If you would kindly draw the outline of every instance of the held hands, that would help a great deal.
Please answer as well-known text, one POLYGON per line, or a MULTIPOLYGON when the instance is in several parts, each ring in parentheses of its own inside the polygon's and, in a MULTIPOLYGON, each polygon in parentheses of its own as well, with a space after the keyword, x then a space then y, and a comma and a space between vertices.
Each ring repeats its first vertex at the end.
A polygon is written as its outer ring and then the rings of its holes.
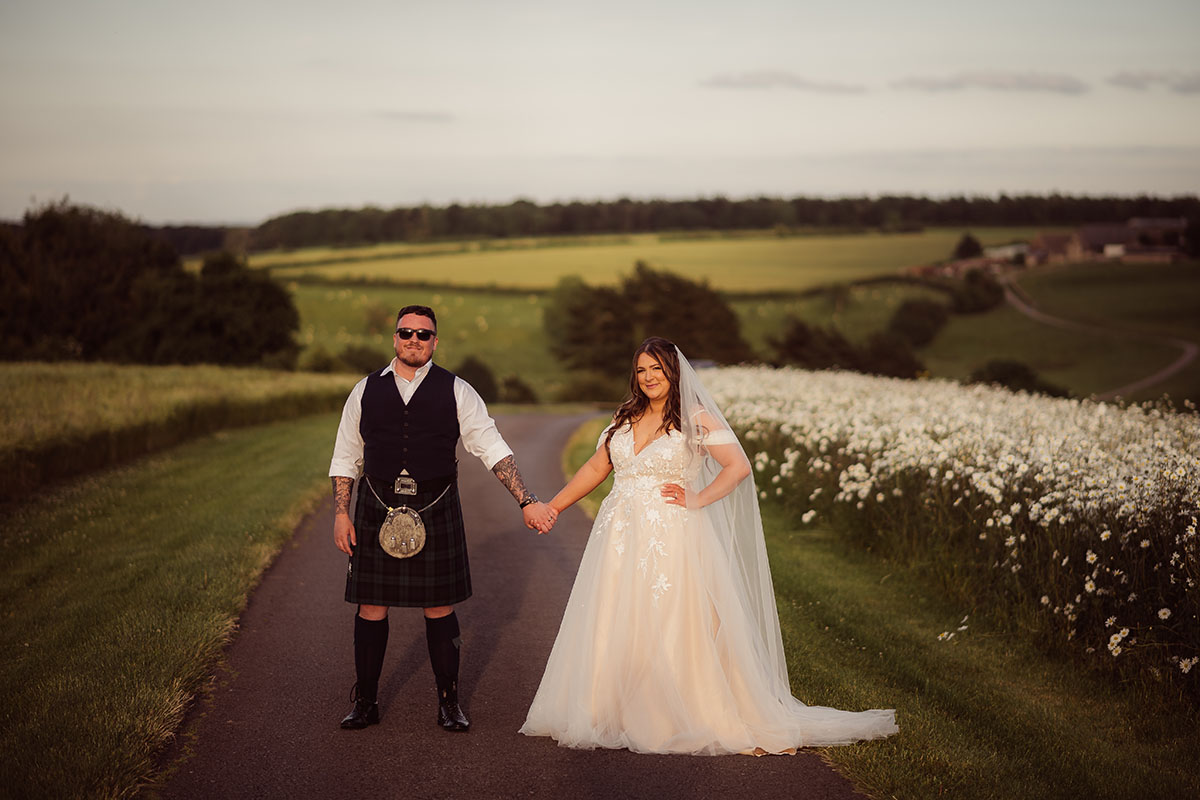
POLYGON ((342 512, 335 514, 334 525, 334 536, 335 546, 340 550, 348 555, 352 555, 352 547, 357 545, 356 535, 352 521, 347 513, 342 512))
POLYGON ((526 526, 532 530, 536 530, 540 534, 548 533, 556 523, 558 513, 553 507, 543 502, 537 502, 526 506, 522 511, 526 526))

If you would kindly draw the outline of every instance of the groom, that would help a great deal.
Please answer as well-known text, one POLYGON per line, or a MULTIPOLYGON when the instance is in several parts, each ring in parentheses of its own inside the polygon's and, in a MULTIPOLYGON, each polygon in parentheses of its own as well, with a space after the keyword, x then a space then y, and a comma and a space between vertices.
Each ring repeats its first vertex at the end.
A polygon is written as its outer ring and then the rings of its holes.
POLYGON ((393 341, 396 356, 388 366, 356 384, 344 406, 330 469, 335 501, 334 542, 349 557, 345 600, 358 606, 354 622, 355 685, 351 712, 340 722, 343 728, 360 729, 380 721, 376 694, 388 637, 389 606, 421 607, 424 611, 428 649, 438 691, 438 724, 448 731, 467 731, 470 724, 457 701, 460 633, 454 605, 471 597, 471 584, 457 482, 456 446, 460 436, 466 451, 482 460, 520 504, 526 525, 543 533, 553 526, 557 514, 526 488, 509 446, 503 441, 480 396, 469 384, 431 361, 438 344, 436 316, 429 307, 413 305, 400 309, 393 341), (402 559, 389 556, 380 546, 378 534, 388 510, 402 505, 419 511, 426 530, 426 545, 417 555, 402 559), (351 491, 357 479, 358 489, 353 520, 350 513, 351 491))

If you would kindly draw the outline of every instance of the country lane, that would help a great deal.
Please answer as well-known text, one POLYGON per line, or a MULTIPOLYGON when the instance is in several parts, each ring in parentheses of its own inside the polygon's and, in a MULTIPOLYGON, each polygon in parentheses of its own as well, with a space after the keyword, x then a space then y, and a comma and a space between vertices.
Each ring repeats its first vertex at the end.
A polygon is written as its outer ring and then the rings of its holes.
MULTIPOLYGON (((360 731, 341 730, 338 723, 349 708, 354 672, 352 644, 354 608, 343 601, 346 558, 333 547, 331 501, 304 520, 252 595, 209 693, 189 712, 178 741, 164 759, 165 785, 145 788, 166 798, 573 798, 861 798, 850 784, 811 752, 775 757, 700 757, 639 755, 624 751, 577 751, 557 746, 552 740, 518 735, 546 663, 590 528, 590 520, 576 507, 567 510, 549 535, 538 536, 524 527, 512 497, 481 463, 460 450, 460 489, 469 544, 474 596, 457 608, 463 635, 460 693, 473 727, 469 733, 448 733, 435 726, 436 698, 420 610, 397 608, 390 613, 390 638, 379 691, 381 723, 360 731)), ((497 418, 531 490, 547 500, 562 486, 561 451, 571 432, 588 417, 530 413, 497 418)))

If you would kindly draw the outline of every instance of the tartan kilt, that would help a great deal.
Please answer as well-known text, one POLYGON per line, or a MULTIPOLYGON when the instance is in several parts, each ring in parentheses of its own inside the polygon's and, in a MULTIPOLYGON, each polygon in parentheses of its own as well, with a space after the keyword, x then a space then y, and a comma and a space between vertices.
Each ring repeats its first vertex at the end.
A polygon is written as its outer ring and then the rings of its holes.
MULTIPOLYGON (((434 506, 420 513, 427 533, 425 545, 417 555, 402 559, 390 556, 380 547, 378 534, 388 510, 376 499, 364 478, 360 477, 354 519, 357 542, 348 564, 345 599, 349 603, 386 606, 431 607, 456 604, 469 598, 472 594, 465 533, 456 482, 434 506)), ((395 507, 404 504, 415 509, 421 509, 437 498, 441 491, 419 491, 417 495, 400 498, 392 492, 393 487, 371 482, 381 499, 395 507)))

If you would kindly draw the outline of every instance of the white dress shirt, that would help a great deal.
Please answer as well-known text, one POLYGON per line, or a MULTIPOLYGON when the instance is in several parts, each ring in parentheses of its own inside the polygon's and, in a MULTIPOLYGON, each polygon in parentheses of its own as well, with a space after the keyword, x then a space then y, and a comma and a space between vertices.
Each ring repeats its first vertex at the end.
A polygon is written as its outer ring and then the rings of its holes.
MULTIPOLYGON (((454 390, 461 440, 467 452, 479 458, 489 470, 504 458, 514 454, 501 436, 487 410, 486 405, 475 389, 455 375, 454 390)), ((344 406, 339 426, 329 473, 330 477, 345 477, 355 479, 362 473, 364 443, 360 433, 361 403, 367 379, 363 378, 355 385, 344 406)), ((405 403, 409 402, 432 366, 432 360, 418 369, 411 382, 395 372, 394 361, 380 372, 381 376, 391 373, 405 403)))

